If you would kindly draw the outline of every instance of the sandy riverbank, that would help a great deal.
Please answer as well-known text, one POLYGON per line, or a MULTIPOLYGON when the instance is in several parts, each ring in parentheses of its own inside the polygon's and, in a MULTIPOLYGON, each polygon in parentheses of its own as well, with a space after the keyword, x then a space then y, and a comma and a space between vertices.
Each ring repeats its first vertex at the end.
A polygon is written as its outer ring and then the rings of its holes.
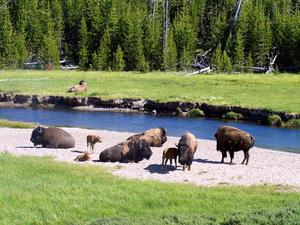
MULTIPOLYGON (((63 128, 74 136, 76 141, 76 146, 72 149, 57 149, 35 148, 30 141, 31 129, 22 129, 0 128, 1 143, 0 148, 0 152, 8 152, 17 155, 46 156, 53 156, 56 160, 74 163, 74 158, 82 151, 86 151, 86 134, 93 134, 100 135, 104 142, 95 144, 95 152, 92 157, 92 160, 81 164, 87 163, 97 166, 104 166, 109 168, 113 174, 126 178, 147 179, 158 180, 166 182, 173 182, 192 183, 198 185, 216 185, 221 184, 244 185, 258 185, 263 184, 288 185, 300 187, 300 154, 269 150, 255 147, 250 150, 250 160, 247 166, 239 164, 243 158, 243 152, 238 152, 235 154, 234 165, 224 164, 220 163, 221 153, 216 151, 215 146, 215 141, 198 139, 198 148, 192 166, 192 170, 183 172, 181 166, 176 169, 172 166, 168 166, 166 171, 161 171, 161 158, 163 148, 173 146, 176 141, 177 143, 180 137, 168 137, 168 140, 162 148, 152 147, 153 154, 150 160, 145 160, 136 164, 136 163, 123 164, 119 163, 102 163, 98 162, 99 154, 101 151, 126 139, 132 133, 82 129, 78 128, 63 128)), ((229 162, 229 157, 225 161, 229 162)))

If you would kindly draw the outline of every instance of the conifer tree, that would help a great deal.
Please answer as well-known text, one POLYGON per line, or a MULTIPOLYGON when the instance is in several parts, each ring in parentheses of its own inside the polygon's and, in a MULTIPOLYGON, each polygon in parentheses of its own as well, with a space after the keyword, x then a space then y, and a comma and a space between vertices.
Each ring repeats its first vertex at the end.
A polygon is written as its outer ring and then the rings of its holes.
POLYGON ((120 46, 119 45, 114 55, 114 58, 113 69, 117 71, 123 71, 125 66, 125 64, 123 52, 120 46))
POLYGON ((220 42, 217 46, 217 47, 213 55, 212 62, 214 68, 217 73, 220 73, 222 69, 222 54, 221 45, 220 42))
POLYGON ((233 57, 234 67, 235 71, 243 72, 244 70, 244 53, 243 38, 241 32, 238 30, 236 35, 234 47, 234 53, 233 57))
POLYGON ((230 59, 226 51, 224 51, 222 57, 222 70, 227 73, 231 73, 232 71, 232 64, 230 59))
POLYGON ((79 49, 79 67, 82 69, 88 69, 88 36, 86 24, 86 22, 84 16, 81 20, 80 32, 79 49))

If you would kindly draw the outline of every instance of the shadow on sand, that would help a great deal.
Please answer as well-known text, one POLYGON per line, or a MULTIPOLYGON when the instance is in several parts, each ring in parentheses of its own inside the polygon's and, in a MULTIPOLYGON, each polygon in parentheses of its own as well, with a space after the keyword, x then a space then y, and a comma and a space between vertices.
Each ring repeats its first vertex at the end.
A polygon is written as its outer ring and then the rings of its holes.
POLYGON ((165 165, 163 168, 161 164, 151 164, 149 165, 145 168, 143 168, 151 173, 166 174, 167 174, 171 171, 176 171, 179 166, 178 165, 176 169, 175 166, 171 165, 165 165))
POLYGON ((36 149, 43 148, 41 146, 37 147, 33 146, 16 146, 16 148, 27 148, 29 149, 34 148, 38 148, 36 149))
POLYGON ((206 159, 202 159, 198 158, 199 159, 194 159, 194 162, 204 163, 207 164, 205 163, 214 164, 230 164, 226 162, 214 161, 206 159))

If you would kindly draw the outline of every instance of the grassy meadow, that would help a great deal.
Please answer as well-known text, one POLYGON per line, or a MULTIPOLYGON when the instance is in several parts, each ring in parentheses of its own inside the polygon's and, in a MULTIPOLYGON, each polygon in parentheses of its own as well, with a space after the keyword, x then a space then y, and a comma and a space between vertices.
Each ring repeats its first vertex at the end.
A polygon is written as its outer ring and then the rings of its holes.
POLYGON ((127 180, 113 176, 101 167, 69 164, 56 162, 49 158, 18 157, 7 154, 0 154, 0 225, 32 224, 108 224, 200 224, 204 225, 211 224, 299 224, 300 218, 300 193, 286 191, 290 188, 279 186, 227 187, 223 186, 215 187, 198 187, 191 185, 165 183, 150 181, 127 180))
POLYGON ((83 79, 87 81, 89 89, 87 93, 77 95, 80 96, 97 96, 105 99, 116 98, 145 98, 162 102, 169 101, 183 101, 204 102, 212 104, 241 106, 254 108, 268 109, 274 111, 295 112, 300 113, 300 76, 288 74, 272 75, 258 74, 224 75, 226 74, 213 75, 183 76, 183 73, 172 73, 154 72, 145 74, 130 72, 95 72, 73 71, 53 71, 12 70, 8 71, 0 71, 0 92, 12 92, 16 94, 23 94, 52 95, 73 96, 74 94, 65 92, 69 87, 83 79))
POLYGON ((0 119, 0 127, 17 128, 24 128, 24 129, 29 128, 33 128, 38 124, 25 122, 17 121, 13 121, 2 119, 0 119))

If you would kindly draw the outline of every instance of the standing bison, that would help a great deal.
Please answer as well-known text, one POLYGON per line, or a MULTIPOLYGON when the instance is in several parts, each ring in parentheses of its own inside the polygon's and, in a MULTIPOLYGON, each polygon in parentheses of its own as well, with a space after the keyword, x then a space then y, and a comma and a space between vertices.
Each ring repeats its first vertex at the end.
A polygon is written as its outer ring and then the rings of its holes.
POLYGON ((215 134, 215 137, 217 141, 217 147, 216 145, 217 151, 222 151, 222 158, 221 162, 224 162, 224 158, 227 157, 227 151, 229 152, 231 160, 230 159, 230 164, 231 164, 234 157, 234 152, 238 151, 243 150, 244 154, 244 158, 242 162, 242 164, 246 164, 247 166, 249 159, 249 150, 254 146, 255 140, 253 136, 246 132, 234 127, 226 126, 220 126, 215 134))
POLYGON ((41 145, 42 147, 51 148, 73 148, 75 145, 75 141, 73 137, 70 134, 63 130, 59 128, 53 127, 45 128, 41 126, 37 126, 32 132, 32 134, 30 140, 34 145, 34 146, 41 145))
POLYGON ((142 140, 135 139, 133 140, 128 140, 124 142, 120 143, 105 150, 100 153, 99 158, 101 162, 122 162, 126 163, 131 162, 137 162, 141 161, 145 158, 149 160, 152 154, 152 152, 149 146, 146 142, 142 140))
POLYGON ((159 127, 161 128, 156 128, 150 129, 142 133, 134 135, 128 138, 127 140, 131 140, 136 139, 143 140, 147 142, 149 146, 156 147, 162 147, 163 144, 167 141, 166 130, 165 128, 159 127))
POLYGON ((189 171, 194 157, 194 153, 196 152, 197 148, 197 141, 194 135, 188 132, 181 137, 177 146, 179 151, 179 163, 183 165, 183 169, 184 171, 187 165, 188 169, 189 171))

